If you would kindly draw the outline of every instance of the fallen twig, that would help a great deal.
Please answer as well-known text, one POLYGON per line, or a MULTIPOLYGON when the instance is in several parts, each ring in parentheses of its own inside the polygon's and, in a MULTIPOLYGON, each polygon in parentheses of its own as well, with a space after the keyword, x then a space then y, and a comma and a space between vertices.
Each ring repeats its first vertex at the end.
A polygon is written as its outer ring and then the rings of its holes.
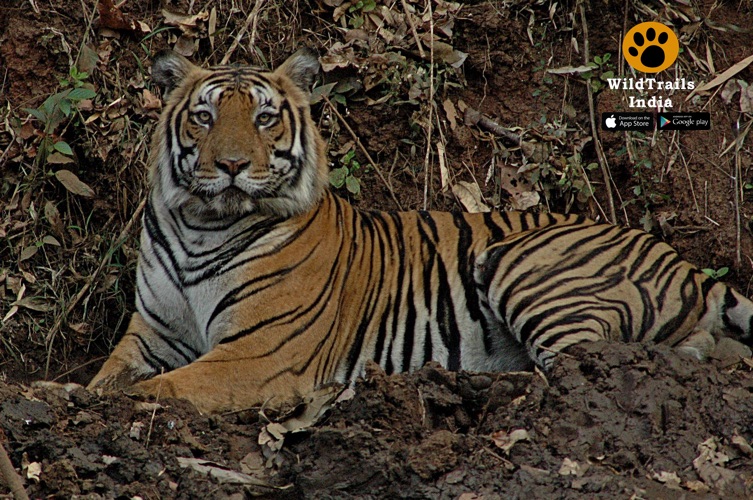
POLYGON ((503 127, 496 122, 473 108, 467 107, 464 114, 464 123, 469 126, 478 126, 483 129, 511 142, 518 147, 522 141, 521 136, 503 127))
POLYGON ((14 467, 2 443, 0 443, 0 477, 4 478, 4 482, 10 490, 13 496, 17 500, 28 500, 29 498, 23 486, 22 480, 16 472, 14 467))
POLYGON ((326 96, 323 96, 323 98, 330 108, 335 114, 340 122, 348 131, 353 139, 367 159, 379 177, 388 189, 393 200, 399 211, 402 210, 402 206, 397 199, 391 186, 383 174, 361 142, 359 138, 341 114, 326 96))
POLYGON ((433 17, 431 9, 431 2, 427 2, 427 8, 429 13, 430 25, 430 40, 432 40, 430 47, 429 82, 429 116, 427 122, 426 135, 426 151, 424 163, 424 178, 423 209, 428 210, 428 188, 430 180, 430 159, 432 147, 433 116, 434 104, 434 45, 433 41, 434 37, 434 28, 433 17))
MULTIPOLYGON (((606 160, 602 145, 597 132, 593 95, 593 91, 589 81, 587 84, 588 101, 592 136, 594 139, 594 144, 597 154, 598 162, 600 166, 605 185, 607 198, 609 206, 609 222, 616 224, 617 220, 613 194, 611 185, 612 180, 606 160)), ((590 63, 588 34, 584 3, 582 1, 579 6, 584 36, 584 58, 585 64, 590 63)))
POLYGON ((249 40, 249 46, 253 47, 256 35, 256 31, 258 19, 258 15, 262 7, 265 3, 265 0, 256 0, 251 11, 247 17, 244 25, 238 33, 233 39, 231 45, 222 59, 220 64, 224 65, 228 63, 233 53, 236 49, 240 41, 243 37, 250 26, 251 26, 251 34, 249 40))
POLYGON ((423 47, 419 37, 408 6, 405 0, 402 0, 402 6, 407 20, 414 38, 418 51, 420 55, 421 59, 426 59, 423 47))

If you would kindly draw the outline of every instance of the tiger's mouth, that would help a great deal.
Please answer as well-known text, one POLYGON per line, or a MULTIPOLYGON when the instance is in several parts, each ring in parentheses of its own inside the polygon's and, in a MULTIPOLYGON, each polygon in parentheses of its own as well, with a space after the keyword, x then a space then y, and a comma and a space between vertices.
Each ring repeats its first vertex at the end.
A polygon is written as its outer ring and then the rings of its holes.
POLYGON ((202 183, 193 183, 190 190, 195 195, 206 201, 226 201, 230 203, 236 201, 244 201, 255 200, 270 196, 266 189, 254 186, 252 187, 239 185, 235 182, 231 182, 224 185, 219 185, 215 184, 209 185, 202 183))

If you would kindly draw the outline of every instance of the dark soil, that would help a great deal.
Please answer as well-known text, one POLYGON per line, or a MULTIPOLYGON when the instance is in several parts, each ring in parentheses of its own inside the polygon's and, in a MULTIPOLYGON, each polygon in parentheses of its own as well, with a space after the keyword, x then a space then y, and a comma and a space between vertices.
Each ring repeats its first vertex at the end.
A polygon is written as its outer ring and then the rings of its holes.
MULTIPOLYGON (((337 498, 723 498, 753 498, 753 362, 725 343, 710 362, 697 362, 664 347, 594 343, 560 357, 550 373, 477 374, 448 372, 432 364, 413 374, 387 375, 375 368, 313 426, 278 438, 269 420, 290 420, 258 409, 226 415, 203 416, 185 402, 167 400, 153 406, 118 395, 98 397, 77 386, 29 388, 36 379, 86 384, 120 336, 133 309, 133 282, 139 223, 128 226, 144 193, 148 138, 159 110, 148 104, 150 54, 175 45, 179 28, 166 27, 159 2, 127 2, 119 9, 126 22, 142 21, 153 31, 111 26, 79 0, 9 0, 0 11, 0 193, 0 317, 0 439, 32 498, 243 498, 251 496, 337 498), (72 145, 74 164, 38 164, 42 128, 23 108, 36 108, 59 89, 85 44, 100 56, 87 81, 98 94, 91 104, 53 134, 72 145), (87 198, 65 189, 54 174, 65 166, 97 193, 87 198)), ((469 106, 502 126, 525 131, 524 140, 549 147, 548 165, 564 174, 541 172, 542 208, 609 216, 606 184, 598 168, 588 171, 595 195, 584 201, 567 183, 567 159, 578 151, 585 165, 597 162, 584 79, 548 74, 546 69, 583 65, 584 33, 579 10, 573 1, 550 8, 531 2, 469 2, 453 15, 451 46, 469 55, 458 73, 438 65, 446 79, 435 96, 433 143, 443 141, 451 182, 477 182, 489 206, 509 209, 510 193, 500 184, 498 171, 485 183, 489 168, 521 167, 521 152, 488 130, 464 123, 461 111, 454 124, 443 103, 469 106)), ((688 91, 673 92, 674 110, 711 112, 712 131, 646 134, 599 132, 612 178, 618 223, 650 229, 677 247, 685 258, 703 268, 730 270, 723 278, 750 297, 753 274, 753 200, 750 139, 744 132, 752 121, 737 95, 726 101, 718 91, 686 99, 688 91), (741 194, 735 202, 736 170, 741 194)), ((408 99, 413 83, 405 79, 365 91, 348 90, 338 108, 388 180, 383 182, 372 167, 360 170, 361 195, 339 192, 364 208, 396 209, 395 198, 403 208, 460 209, 457 198, 441 185, 436 148, 425 168, 427 98, 408 99)), ((652 20, 641 6, 648 5, 682 34, 678 72, 699 84, 714 77, 705 67, 711 59, 717 74, 750 55, 750 36, 738 30, 753 30, 753 6, 748 2, 642 3, 604 1, 586 7, 590 59, 611 52, 610 69, 618 73, 620 33, 639 21, 652 20)), ((255 49, 248 49, 248 30, 230 61, 276 65, 301 45, 315 46, 323 55, 347 37, 328 2, 266 2, 255 26, 255 49)), ((218 64, 245 23, 253 5, 232 12, 230 2, 192 3, 194 13, 216 10, 218 28, 211 45, 204 19, 194 33, 196 62, 218 64)), ((332 150, 336 167, 353 137, 323 104, 313 107, 332 150)), ((601 89, 594 98, 597 123, 602 111, 626 110, 627 93, 601 89)), ((371 71, 363 65, 326 78, 364 80, 371 71)), ((733 78, 753 83, 753 70, 746 66, 733 78)), ((171 12, 187 12, 189 2, 166 3, 171 12)), ((369 161, 358 149, 356 158, 364 167, 369 161)), ((0 480, 0 499, 11 491, 0 480)), ((356 46, 365 59, 371 47, 356 46)), ((432 3, 439 24, 441 4, 432 3)), ((426 3, 409 1, 421 13, 426 3)))

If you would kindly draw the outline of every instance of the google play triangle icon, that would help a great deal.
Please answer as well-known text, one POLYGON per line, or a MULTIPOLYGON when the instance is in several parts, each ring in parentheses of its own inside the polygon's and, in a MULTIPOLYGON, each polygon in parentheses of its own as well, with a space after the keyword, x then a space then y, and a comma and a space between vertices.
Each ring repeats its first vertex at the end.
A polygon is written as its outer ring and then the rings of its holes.
POLYGON ((671 123, 671 120, 668 119, 663 116, 660 116, 660 127, 662 128, 666 126, 667 124, 671 123))

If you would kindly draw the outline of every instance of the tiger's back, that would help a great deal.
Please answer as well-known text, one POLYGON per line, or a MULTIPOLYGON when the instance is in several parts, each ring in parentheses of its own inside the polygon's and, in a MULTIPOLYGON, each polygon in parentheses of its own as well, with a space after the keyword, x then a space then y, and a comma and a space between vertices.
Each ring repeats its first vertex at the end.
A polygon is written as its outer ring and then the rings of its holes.
POLYGON ((127 333, 89 387, 187 398, 206 412, 242 408, 275 400, 275 404, 303 395, 324 384, 354 380, 371 358, 389 371, 412 370, 433 359, 452 369, 511 370, 550 365, 552 355, 578 342, 595 339, 668 341, 702 357, 723 329, 747 340, 753 327, 753 304, 724 285, 716 283, 679 258, 671 248, 641 232, 601 225, 577 216, 507 212, 484 214, 358 211, 326 189, 327 163, 324 144, 309 115, 308 92, 319 63, 311 54, 297 53, 271 74, 244 67, 200 69, 174 53, 157 58, 152 74, 168 91, 167 103, 154 139, 150 196, 145 213, 137 280, 137 308, 127 333))

